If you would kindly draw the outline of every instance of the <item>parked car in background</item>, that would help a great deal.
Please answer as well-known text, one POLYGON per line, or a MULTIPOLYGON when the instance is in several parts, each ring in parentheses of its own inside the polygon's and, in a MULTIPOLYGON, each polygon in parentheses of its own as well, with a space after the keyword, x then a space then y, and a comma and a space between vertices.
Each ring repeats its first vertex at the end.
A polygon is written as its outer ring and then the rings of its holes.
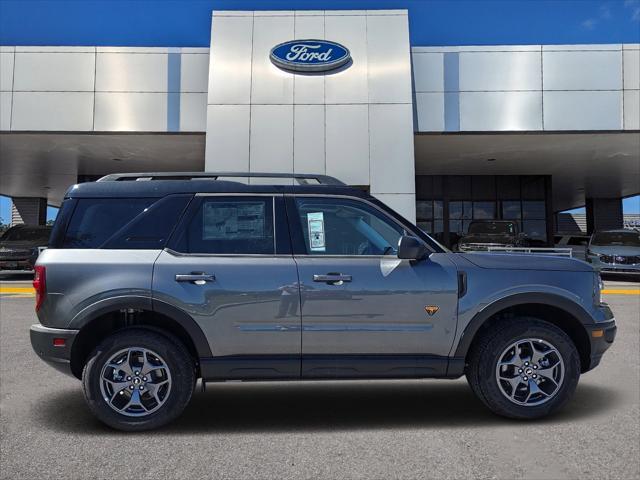
POLYGON ((572 253, 572 257, 582 260, 586 260, 586 252, 590 239, 590 235, 572 234, 559 234, 554 236, 554 243, 556 248, 571 248, 572 253))
POLYGON ((8 229, 0 238, 0 270, 23 270, 32 271, 40 252, 43 248, 47 247, 52 227, 48 226, 36 226, 18 225, 8 229))
POLYGON ((586 256, 587 261, 593 265, 596 270, 602 273, 640 274, 640 232, 629 229, 620 229, 595 232, 591 237, 586 256))
POLYGON ((471 222, 469 226, 468 231, 459 241, 455 250, 462 251, 486 251, 490 247, 524 247, 529 246, 529 241, 524 234, 519 233, 517 222, 513 221, 497 220, 477 220, 471 222))

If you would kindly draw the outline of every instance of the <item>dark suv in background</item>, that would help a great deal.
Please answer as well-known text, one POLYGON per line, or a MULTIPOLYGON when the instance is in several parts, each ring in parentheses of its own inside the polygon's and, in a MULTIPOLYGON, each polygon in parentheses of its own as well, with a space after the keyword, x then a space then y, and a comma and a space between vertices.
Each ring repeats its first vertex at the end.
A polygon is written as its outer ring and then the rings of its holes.
POLYGON ((41 250, 47 247, 51 231, 51 227, 47 226, 36 226, 18 225, 8 229, 0 237, 0 271, 5 270, 21 270, 32 271, 41 250))
POLYGON ((519 232, 517 222, 506 220, 474 220, 469 225, 467 233, 459 239, 456 250, 463 252, 466 251, 485 251, 491 247, 525 247, 529 246, 529 242, 525 235, 519 232))

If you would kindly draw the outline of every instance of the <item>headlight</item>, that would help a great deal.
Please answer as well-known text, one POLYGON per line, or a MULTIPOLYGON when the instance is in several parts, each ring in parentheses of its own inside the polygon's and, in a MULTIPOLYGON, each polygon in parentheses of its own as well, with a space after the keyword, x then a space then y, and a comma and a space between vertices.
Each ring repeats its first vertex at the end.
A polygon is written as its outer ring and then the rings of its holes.
POLYGON ((591 256, 599 258, 601 257, 601 254, 595 253, 590 250, 586 250, 588 251, 586 252, 588 256, 591 256))
POLYGON ((599 273, 594 273, 594 289, 593 291, 594 305, 600 305, 601 301, 601 293, 604 287, 604 285, 601 277, 599 273))

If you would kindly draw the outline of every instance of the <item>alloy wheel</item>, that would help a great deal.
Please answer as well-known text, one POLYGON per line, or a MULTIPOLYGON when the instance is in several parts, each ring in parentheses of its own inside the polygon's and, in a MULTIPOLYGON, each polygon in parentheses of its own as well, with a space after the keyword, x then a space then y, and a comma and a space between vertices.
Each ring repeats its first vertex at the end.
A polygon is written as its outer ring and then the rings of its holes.
POLYGON ((544 340, 536 338, 525 338, 514 342, 505 349, 498 359, 495 372, 496 378, 500 391, 509 401, 522 406, 536 406, 548 402, 558 393, 564 380, 565 368, 562 356, 556 347, 544 340))

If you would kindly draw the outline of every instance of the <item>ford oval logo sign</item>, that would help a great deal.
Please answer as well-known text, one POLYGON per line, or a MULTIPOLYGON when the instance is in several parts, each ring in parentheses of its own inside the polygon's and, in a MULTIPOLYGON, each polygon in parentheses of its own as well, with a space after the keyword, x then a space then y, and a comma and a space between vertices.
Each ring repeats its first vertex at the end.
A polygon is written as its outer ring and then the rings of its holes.
POLYGON ((322 72, 336 69, 343 66, 347 65, 351 60, 350 52, 347 48, 335 42, 323 40, 317 40, 309 39, 307 40, 295 40, 282 43, 273 47, 270 53, 270 59, 277 66, 282 69, 297 72, 322 72))

